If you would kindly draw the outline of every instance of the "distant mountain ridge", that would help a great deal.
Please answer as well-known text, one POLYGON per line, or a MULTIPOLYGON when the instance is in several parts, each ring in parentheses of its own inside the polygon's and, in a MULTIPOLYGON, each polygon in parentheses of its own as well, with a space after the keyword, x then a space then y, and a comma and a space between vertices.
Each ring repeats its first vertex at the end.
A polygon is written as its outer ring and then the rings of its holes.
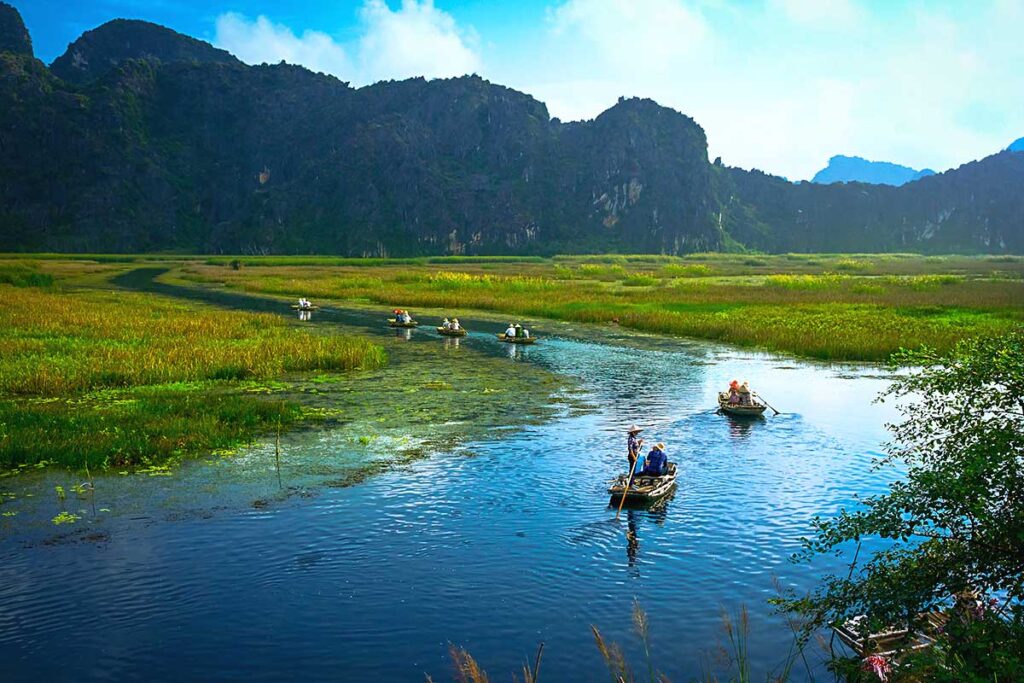
POLYGON ((815 174, 811 182, 822 184, 841 182, 857 182, 897 186, 936 174, 932 169, 918 170, 905 166, 889 162, 871 161, 855 156, 836 155, 830 158, 828 166, 815 174))
POLYGON ((550 117, 544 104, 528 95, 475 77, 383 82, 357 89, 335 78, 286 64, 250 66, 207 44, 147 22, 115 20, 85 34, 49 67, 34 58, 18 13, 0 1, 0 251, 287 253, 395 256, 448 254, 681 253, 743 248, 771 251, 903 251, 1024 252, 1024 155, 1008 151, 904 186, 791 183, 777 177, 708 162, 705 131, 691 118, 646 99, 625 98, 591 121, 565 123, 550 117))
POLYGON ((1019 152, 1024 152, 1024 137, 1018 139, 1009 145, 1007 149, 1008 151, 1019 152))

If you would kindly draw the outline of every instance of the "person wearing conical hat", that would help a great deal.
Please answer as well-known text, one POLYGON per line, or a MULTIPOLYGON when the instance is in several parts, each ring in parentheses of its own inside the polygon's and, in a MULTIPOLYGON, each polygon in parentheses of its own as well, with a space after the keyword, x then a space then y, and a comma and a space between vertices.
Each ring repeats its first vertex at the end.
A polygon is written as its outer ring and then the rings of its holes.
POLYGON ((739 387, 737 391, 739 396, 740 404, 743 405, 751 405, 751 394, 748 382, 744 381, 739 387))
POLYGON ((515 332, 514 336, 518 338, 522 336, 522 326, 520 323, 516 323, 514 327, 515 332))
POLYGON ((647 456, 642 474, 646 476, 662 476, 668 471, 668 461, 665 452, 665 443, 659 442, 656 446, 651 449, 647 456))
POLYGON ((643 442, 643 438, 637 438, 642 429, 634 423, 627 431, 628 436, 627 443, 627 453, 629 464, 629 471, 633 472, 643 442))
POLYGON ((459 330, 460 328, 460 324, 458 318, 453 318, 452 322, 451 323, 451 329, 454 330, 459 330))
POLYGON ((451 323, 447 317, 445 317, 442 324, 442 328, 446 330, 451 329, 451 323))
POLYGON ((505 338, 514 338, 516 330, 514 324, 510 322, 505 332, 505 338))

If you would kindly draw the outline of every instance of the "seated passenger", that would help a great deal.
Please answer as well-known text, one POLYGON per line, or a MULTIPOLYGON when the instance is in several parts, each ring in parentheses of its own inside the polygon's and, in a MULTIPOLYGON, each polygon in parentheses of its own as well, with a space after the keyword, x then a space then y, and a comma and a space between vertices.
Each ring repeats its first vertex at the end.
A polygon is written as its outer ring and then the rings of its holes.
POLYGON ((457 318, 454 318, 451 323, 451 329, 456 331, 460 329, 460 324, 457 318))
POLYGON ((514 332, 515 332, 514 336, 518 338, 522 336, 522 325, 517 323, 514 328, 514 332))
POLYGON ((447 317, 445 317, 442 324, 442 328, 448 330, 446 329, 451 329, 451 323, 447 317))
POLYGON ((516 331, 514 325, 510 322, 509 325, 505 332, 505 337, 510 338, 515 337, 515 333, 516 331))
POLYGON ((529 338, 530 334, 529 335, 529 331, 526 327, 522 329, 522 334, 523 338, 529 338))
POLYGON ((661 476, 666 473, 668 464, 667 457, 664 451, 665 446, 664 443, 659 443, 648 453, 642 474, 645 476, 661 476))
POLYGON ((745 381, 737 390, 740 405, 751 405, 752 401, 751 394, 748 383, 745 381))

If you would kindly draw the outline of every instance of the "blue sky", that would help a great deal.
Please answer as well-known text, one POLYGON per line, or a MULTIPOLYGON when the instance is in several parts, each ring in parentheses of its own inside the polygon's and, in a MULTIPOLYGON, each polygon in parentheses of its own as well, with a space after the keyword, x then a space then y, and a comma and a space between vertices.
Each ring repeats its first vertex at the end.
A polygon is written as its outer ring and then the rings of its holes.
POLYGON ((50 63, 81 33, 115 17, 142 18, 217 44, 249 63, 288 61, 333 74, 356 85, 416 75, 443 77, 472 72, 534 95, 563 120, 593 118, 623 95, 647 96, 694 117, 708 132, 710 153, 733 165, 759 168, 795 179, 808 178, 835 154, 850 154, 941 170, 993 153, 1024 134, 1024 0, 520 0, 508 3, 465 0, 320 0, 287 3, 264 0, 12 0, 25 19, 40 58, 50 63))

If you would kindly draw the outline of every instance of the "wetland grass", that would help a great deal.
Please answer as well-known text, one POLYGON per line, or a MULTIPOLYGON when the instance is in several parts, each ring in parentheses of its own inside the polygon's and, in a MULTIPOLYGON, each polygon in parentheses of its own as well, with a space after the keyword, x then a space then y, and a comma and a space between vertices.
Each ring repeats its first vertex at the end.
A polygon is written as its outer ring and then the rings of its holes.
POLYGON ((247 291, 291 297, 299 293, 314 297, 375 303, 388 306, 486 310, 521 316, 603 324, 617 319, 622 326, 642 331, 716 340, 732 344, 835 361, 883 361, 898 349, 928 346, 944 351, 964 337, 1001 334, 1024 323, 1024 262, 1016 257, 927 257, 908 255, 815 255, 751 256, 718 254, 685 257, 631 256, 558 257, 549 261, 443 263, 443 267, 412 263, 333 267, 317 265, 267 266, 255 259, 244 271, 192 263, 182 273, 194 281, 219 282, 247 291), (993 263, 1002 266, 999 277, 993 277, 993 263))
POLYGON ((173 301, 155 295, 93 291, 58 292, 0 287, 0 395, 60 396, 93 389, 210 380, 263 379, 301 371, 340 371, 379 365, 384 361, 383 349, 360 338, 329 336, 296 329, 279 316, 231 312, 173 301))
POLYGON ((386 359, 382 348, 362 338, 332 336, 297 328, 279 316, 224 311, 201 305, 174 301, 156 295, 92 290, 61 291, 0 285, 0 469, 43 462, 71 467, 137 466, 229 448, 275 428, 279 420, 286 428, 304 418, 301 406, 241 393, 241 380, 273 380, 290 373, 343 371, 381 366, 386 359))

